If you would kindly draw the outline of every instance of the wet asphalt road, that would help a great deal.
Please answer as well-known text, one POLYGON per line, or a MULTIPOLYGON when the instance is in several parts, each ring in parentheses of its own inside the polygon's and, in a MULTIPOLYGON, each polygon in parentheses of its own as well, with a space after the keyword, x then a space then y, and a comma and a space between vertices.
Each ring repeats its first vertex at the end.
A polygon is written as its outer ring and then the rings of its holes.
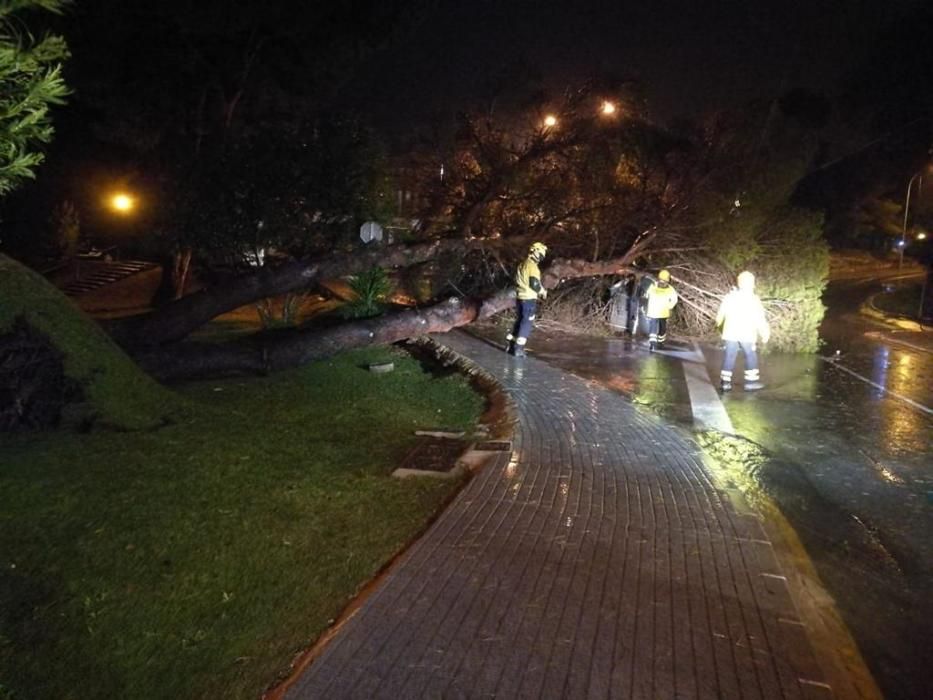
MULTIPOLYGON (((769 388, 753 395, 734 394, 726 398, 726 406, 737 433, 764 447, 773 457, 752 476, 773 497, 797 531, 888 699, 930 697, 928 674, 933 658, 933 415, 919 407, 933 408, 933 353, 887 341, 877 325, 856 314, 859 303, 881 288, 877 281, 850 281, 831 284, 825 298, 830 310, 820 332, 824 345, 820 355, 839 358, 833 363, 811 356, 767 356, 763 362, 769 388)), ((717 353, 707 352, 714 372, 717 353)))
MULTIPOLYGON (((829 309, 820 333, 824 344, 818 356, 767 354, 762 362, 766 390, 748 394, 737 390, 723 399, 737 434, 761 447, 767 459, 733 466, 749 481, 744 486, 768 492, 796 530, 888 699, 930 697, 928 673, 933 661, 933 415, 917 406, 933 410, 933 353, 885 340, 891 335, 857 313, 859 304, 882 287, 879 279, 841 281, 831 284, 824 298, 829 309)), ((644 343, 623 339, 582 338, 557 332, 537 331, 528 345, 538 358, 613 388, 684 426, 692 423, 691 405, 679 359, 646 353, 644 343)), ((709 346, 705 350, 711 380, 717 379, 721 352, 709 346)))

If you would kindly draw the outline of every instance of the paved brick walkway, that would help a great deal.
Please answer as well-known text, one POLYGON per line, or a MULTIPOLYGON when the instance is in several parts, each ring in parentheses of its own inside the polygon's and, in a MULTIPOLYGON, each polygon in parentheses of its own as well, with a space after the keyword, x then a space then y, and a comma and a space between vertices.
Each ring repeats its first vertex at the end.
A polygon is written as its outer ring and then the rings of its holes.
POLYGON ((659 698, 832 698, 767 537, 756 517, 738 512, 713 484, 697 447, 681 432, 618 395, 530 358, 520 362, 471 337, 457 333, 442 337, 445 344, 479 364, 508 388, 520 416, 512 451, 479 473, 291 688, 286 698, 659 698))

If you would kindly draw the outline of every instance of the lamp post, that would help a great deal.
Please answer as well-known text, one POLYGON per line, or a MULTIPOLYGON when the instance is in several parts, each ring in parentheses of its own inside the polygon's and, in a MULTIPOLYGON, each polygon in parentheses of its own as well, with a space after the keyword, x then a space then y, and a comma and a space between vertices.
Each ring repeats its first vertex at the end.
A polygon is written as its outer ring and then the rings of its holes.
POLYGON ((920 178, 920 185, 922 188, 922 181, 923 171, 919 171, 913 176, 909 182, 906 195, 905 204, 905 209, 902 230, 902 235, 899 244, 899 262, 898 269, 901 270, 903 263, 904 249, 906 245, 906 233, 911 193, 911 189, 914 181, 920 178))
POLYGON ((136 198, 129 194, 124 192, 119 192, 112 195, 108 201, 109 208, 118 213, 123 215, 127 215, 135 209, 136 205, 136 198))

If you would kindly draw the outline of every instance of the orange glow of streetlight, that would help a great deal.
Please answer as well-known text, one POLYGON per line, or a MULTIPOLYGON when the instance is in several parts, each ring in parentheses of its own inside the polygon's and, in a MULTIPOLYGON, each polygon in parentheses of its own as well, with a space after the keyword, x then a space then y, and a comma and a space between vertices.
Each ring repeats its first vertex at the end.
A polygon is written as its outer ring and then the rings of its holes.
POLYGON ((927 236, 926 232, 921 231, 916 234, 916 239, 919 240, 924 240, 928 237, 927 236))
POLYGON ((109 203, 110 207, 115 211, 122 214, 126 214, 135 209, 136 203, 135 198, 128 194, 120 192, 115 194, 110 198, 109 203))
POLYGON ((557 118, 554 114, 549 114, 544 117, 543 123, 546 128, 552 128, 556 126, 558 122, 557 118))
POLYGON ((612 101, 606 100, 602 102, 600 110, 602 115, 607 116, 613 116, 617 111, 617 107, 612 101))

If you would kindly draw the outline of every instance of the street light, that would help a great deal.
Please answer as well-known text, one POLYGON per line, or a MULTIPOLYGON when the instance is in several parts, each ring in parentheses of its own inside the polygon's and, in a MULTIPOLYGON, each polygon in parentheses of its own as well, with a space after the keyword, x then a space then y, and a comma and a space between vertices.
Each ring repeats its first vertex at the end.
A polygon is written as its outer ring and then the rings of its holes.
POLYGON ((607 116, 612 116, 617 112, 617 108, 615 104, 608 100, 604 100, 601 106, 601 111, 602 115, 607 116))
POLYGON ((558 122, 557 118, 554 114, 549 114, 544 117, 543 123, 545 128, 552 128, 556 126, 558 122))
POLYGON ((920 231, 922 232, 917 233, 916 238, 918 240, 924 240, 928 237, 927 236, 926 232, 920 231))
POLYGON ((915 180, 920 179, 920 183, 918 187, 922 187, 922 178, 925 171, 930 170, 932 166, 928 165, 925 170, 921 170, 914 175, 909 182, 906 195, 904 217, 902 229, 902 235, 899 244, 899 264, 898 268, 902 269, 904 249, 906 245, 906 234, 910 201, 912 186, 915 180))
POLYGON ((118 192, 111 196, 109 203, 110 208, 121 214, 127 214, 134 210, 136 206, 136 201, 134 197, 124 192, 118 192))

